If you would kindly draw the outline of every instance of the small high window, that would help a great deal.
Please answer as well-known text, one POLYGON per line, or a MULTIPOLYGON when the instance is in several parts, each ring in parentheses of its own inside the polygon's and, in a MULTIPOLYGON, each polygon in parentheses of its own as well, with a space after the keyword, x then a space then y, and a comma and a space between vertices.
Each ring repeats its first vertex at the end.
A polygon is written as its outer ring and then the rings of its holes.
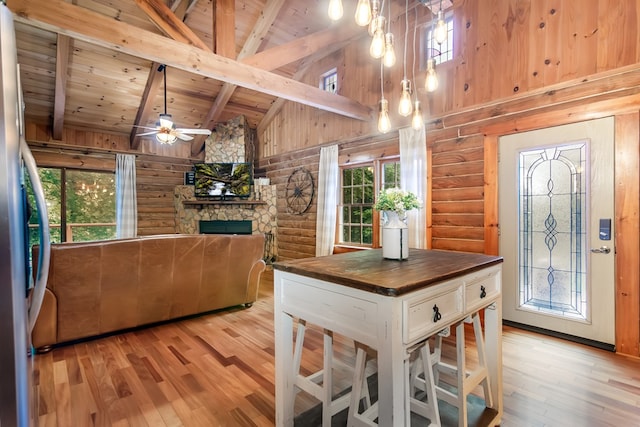
POLYGON ((437 65, 453 59, 454 28, 453 21, 453 12, 449 10, 444 16, 447 32, 447 36, 445 40, 442 44, 438 44, 433 38, 433 29, 430 23, 426 24, 424 34, 424 40, 423 59, 422 63, 424 67, 426 60, 433 56, 437 65))
POLYGON ((332 69, 321 76, 320 84, 320 88, 328 92, 336 94, 338 91, 338 84, 337 71, 336 69, 332 69))

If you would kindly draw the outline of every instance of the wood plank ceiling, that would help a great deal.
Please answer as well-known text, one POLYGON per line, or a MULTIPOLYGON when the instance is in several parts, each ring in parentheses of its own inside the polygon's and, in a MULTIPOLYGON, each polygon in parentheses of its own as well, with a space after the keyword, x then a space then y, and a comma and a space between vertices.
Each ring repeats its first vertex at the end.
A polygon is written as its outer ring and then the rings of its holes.
MULTIPOLYGON (((129 135, 132 149, 139 147, 138 126, 153 126, 164 109, 163 81, 159 66, 167 63, 167 110, 178 127, 212 129, 216 124, 243 114, 251 127, 258 127, 263 120, 269 120, 281 103, 278 98, 292 100, 365 121, 371 117, 371 108, 337 95, 330 94, 296 81, 306 66, 367 33, 350 19, 343 19, 340 24, 331 24, 326 13, 326 0, 76 0, 72 4, 61 0, 8 0, 7 4, 16 18, 18 54, 28 121, 51 126, 54 139, 61 139, 63 127, 129 135)), ((198 154, 204 145, 203 136, 192 142, 192 154, 198 154)), ((350 12, 345 1, 345 17, 350 12)))

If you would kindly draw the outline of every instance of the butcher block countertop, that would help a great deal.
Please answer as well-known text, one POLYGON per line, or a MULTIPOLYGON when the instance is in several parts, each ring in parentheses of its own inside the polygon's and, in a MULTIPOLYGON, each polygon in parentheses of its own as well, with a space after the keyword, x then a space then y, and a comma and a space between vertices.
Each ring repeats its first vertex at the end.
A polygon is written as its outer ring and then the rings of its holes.
POLYGON ((409 258, 403 261, 384 259, 380 248, 320 257, 307 258, 274 263, 275 269, 363 290, 387 296, 398 296, 446 280, 464 275, 502 262, 502 257, 481 254, 438 250, 410 249, 409 258))

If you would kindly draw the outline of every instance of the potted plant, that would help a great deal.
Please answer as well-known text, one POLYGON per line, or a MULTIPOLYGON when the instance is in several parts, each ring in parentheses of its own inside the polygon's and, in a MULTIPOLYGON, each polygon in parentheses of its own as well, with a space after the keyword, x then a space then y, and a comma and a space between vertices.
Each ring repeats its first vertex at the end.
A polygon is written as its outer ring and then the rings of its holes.
POLYGON ((422 207, 422 202, 414 193, 396 188, 390 188, 381 190, 374 205, 374 209, 383 212, 382 243, 383 258, 404 260, 408 258, 408 227, 406 223, 406 212, 413 209, 417 209, 422 207))

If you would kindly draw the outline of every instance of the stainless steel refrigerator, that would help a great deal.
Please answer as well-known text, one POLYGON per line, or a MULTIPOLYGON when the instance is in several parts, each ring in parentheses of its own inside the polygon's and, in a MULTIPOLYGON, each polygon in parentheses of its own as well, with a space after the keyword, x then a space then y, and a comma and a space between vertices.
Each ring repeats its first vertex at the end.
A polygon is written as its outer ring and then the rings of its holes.
POLYGON ((33 353, 30 341, 30 335, 42 302, 48 269, 49 251, 49 235, 46 206, 35 163, 27 146, 24 135, 23 105, 17 60, 15 33, 12 12, 0 1, 0 427, 17 427, 37 425, 37 397, 34 392, 33 373, 33 353), (34 190, 36 205, 32 208, 39 217, 40 243, 43 249, 43 259, 32 274, 28 253, 28 213, 25 183, 27 174, 34 190))

